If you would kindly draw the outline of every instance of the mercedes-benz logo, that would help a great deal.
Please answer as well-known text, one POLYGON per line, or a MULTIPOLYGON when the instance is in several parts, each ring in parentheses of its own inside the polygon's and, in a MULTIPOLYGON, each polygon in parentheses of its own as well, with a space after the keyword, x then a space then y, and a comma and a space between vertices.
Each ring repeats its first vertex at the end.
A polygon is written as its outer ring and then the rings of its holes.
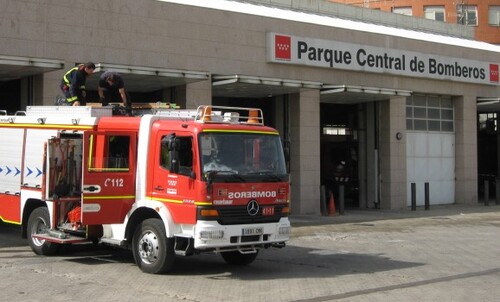
POLYGON ((253 199, 249 201, 247 205, 247 211, 249 215, 254 216, 258 214, 259 213, 259 209, 260 207, 258 203, 255 199, 253 199))

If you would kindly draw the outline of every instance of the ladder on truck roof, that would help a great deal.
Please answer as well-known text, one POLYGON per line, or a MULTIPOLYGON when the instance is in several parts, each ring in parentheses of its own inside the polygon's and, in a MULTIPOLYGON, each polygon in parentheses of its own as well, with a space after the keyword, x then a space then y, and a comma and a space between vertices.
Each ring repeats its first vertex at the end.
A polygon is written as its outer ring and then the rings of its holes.
POLYGON ((59 125, 73 129, 77 129, 81 127, 87 127, 95 125, 100 117, 112 116, 112 108, 94 108, 86 106, 27 106, 26 111, 19 111, 12 115, 7 115, 6 112, 0 112, 0 124, 6 125, 9 124, 14 124, 38 125, 38 127, 46 127, 52 125, 59 125))
POLYGON ((69 114, 73 117, 91 117, 112 116, 112 108, 103 107, 81 106, 27 106, 26 111, 16 111, 14 115, 9 115, 6 110, 0 110, 0 116, 12 116, 49 117, 63 117, 69 114))
POLYGON ((103 107, 81 106, 27 106, 26 112, 26 116, 33 116, 56 117, 61 117, 70 115, 72 117, 101 117, 112 116, 112 107, 103 107))

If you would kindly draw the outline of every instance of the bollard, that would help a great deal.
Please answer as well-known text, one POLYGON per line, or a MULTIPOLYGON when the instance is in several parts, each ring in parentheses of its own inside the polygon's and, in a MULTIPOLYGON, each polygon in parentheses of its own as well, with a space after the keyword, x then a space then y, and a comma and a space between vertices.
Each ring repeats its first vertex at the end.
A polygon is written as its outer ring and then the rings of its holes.
POLYGON ((322 185, 320 187, 320 209, 322 216, 326 216, 328 215, 327 211, 326 202, 326 196, 325 187, 326 186, 322 185))
POLYGON ((339 198, 338 203, 339 201, 339 213, 340 215, 344 215, 344 204, 345 200, 344 189, 344 185, 339 185, 339 198))
POLYGON ((427 181, 424 185, 425 195, 425 210, 429 210, 430 206, 429 195, 429 184, 427 181))
POLYGON ((412 211, 416 211, 416 185, 415 183, 411 183, 411 209, 412 211))
POLYGON ((498 177, 495 178, 496 182, 495 180, 496 188, 496 205, 500 205, 500 178, 498 177))
POLYGON ((488 179, 485 179, 484 182, 484 204, 485 206, 489 206, 489 183, 488 179))

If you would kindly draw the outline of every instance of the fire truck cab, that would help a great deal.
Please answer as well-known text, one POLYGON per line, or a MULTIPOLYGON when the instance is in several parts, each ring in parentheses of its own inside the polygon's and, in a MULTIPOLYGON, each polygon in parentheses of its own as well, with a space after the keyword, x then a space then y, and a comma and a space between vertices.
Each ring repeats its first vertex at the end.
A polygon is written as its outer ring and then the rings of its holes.
POLYGON ((118 246, 132 250, 135 261, 142 271, 149 273, 164 273, 172 269, 176 255, 188 256, 203 252, 219 252, 227 263, 242 265, 252 263, 261 248, 284 247, 290 233, 289 212, 289 182, 280 137, 277 131, 264 125, 261 110, 252 108, 201 106, 195 110, 160 109, 136 116, 113 116, 111 107, 27 107, 26 115, 0 116, 0 133, 8 142, 0 147, 6 159, 1 166, 12 170, 8 174, 0 172, 0 217, 3 221, 21 225, 33 251, 42 255, 55 254, 61 245, 91 242, 118 246))

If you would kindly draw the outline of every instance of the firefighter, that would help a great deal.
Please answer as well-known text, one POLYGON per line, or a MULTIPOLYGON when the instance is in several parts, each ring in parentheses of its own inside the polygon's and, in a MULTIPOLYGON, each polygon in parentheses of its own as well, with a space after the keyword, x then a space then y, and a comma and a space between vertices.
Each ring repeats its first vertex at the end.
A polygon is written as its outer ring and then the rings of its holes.
POLYGON ((89 63, 79 65, 71 69, 64 74, 60 87, 65 97, 66 105, 75 106, 85 105, 86 101, 86 95, 85 86, 87 78, 93 73, 96 67, 94 63, 88 62, 89 63))
POLYGON ((105 106, 112 102, 119 100, 122 102, 124 107, 129 108, 131 107, 130 98, 127 91, 125 90, 123 77, 119 73, 108 71, 103 73, 100 77, 98 87, 98 92, 102 105, 105 106))

